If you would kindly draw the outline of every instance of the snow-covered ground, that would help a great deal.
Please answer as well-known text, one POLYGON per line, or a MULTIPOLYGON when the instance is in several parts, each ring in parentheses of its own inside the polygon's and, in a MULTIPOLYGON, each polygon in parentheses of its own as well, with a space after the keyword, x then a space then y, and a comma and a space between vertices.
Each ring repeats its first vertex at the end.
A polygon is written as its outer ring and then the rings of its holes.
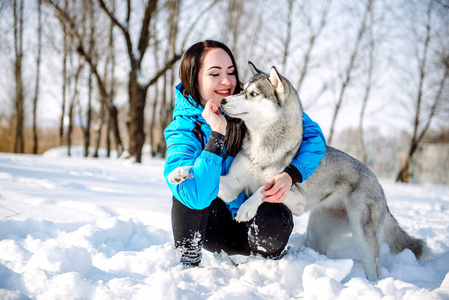
POLYGON ((384 279, 372 283, 365 279, 364 271, 350 235, 334 244, 328 256, 323 256, 304 246, 308 214, 295 218, 295 228, 290 240, 288 254, 278 261, 267 260, 259 257, 229 257, 225 254, 215 254, 204 251, 202 267, 186 269, 178 263, 180 255, 174 250, 170 219, 171 195, 162 176, 163 160, 147 158, 141 166, 120 160, 72 158, 65 157, 56 149, 43 156, 0 154, 0 299, 249 299, 449 299, 449 187, 396 184, 387 180, 382 180, 391 212, 407 232, 425 240, 434 254, 428 261, 418 262, 408 249, 397 255, 389 255, 388 246, 382 245, 381 263, 384 279))

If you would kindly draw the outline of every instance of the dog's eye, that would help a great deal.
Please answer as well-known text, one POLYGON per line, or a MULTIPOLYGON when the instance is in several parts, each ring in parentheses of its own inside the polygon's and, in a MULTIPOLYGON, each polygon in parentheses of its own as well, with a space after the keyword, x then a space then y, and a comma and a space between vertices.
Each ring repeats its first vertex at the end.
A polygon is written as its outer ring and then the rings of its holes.
POLYGON ((254 92, 251 92, 250 95, 251 97, 255 97, 258 96, 258 93, 254 92))

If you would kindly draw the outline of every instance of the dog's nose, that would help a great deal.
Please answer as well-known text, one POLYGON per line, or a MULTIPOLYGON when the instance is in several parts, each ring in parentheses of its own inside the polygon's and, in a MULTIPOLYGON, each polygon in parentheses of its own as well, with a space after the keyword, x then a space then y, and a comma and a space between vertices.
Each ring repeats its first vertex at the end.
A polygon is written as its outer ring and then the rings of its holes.
POLYGON ((219 102, 223 105, 225 105, 227 103, 226 99, 223 99, 219 102))

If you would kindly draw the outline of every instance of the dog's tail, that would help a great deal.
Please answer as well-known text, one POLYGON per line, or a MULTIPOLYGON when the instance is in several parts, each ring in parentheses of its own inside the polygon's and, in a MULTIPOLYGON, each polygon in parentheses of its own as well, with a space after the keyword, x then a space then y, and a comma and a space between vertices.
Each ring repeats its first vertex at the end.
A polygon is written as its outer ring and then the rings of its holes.
POLYGON ((389 245, 391 252, 395 254, 399 253, 405 249, 410 249, 415 255, 418 260, 423 260, 430 256, 430 251, 426 244, 423 240, 413 237, 406 233, 400 226, 387 207, 388 211, 387 217, 385 221, 384 241, 389 245))

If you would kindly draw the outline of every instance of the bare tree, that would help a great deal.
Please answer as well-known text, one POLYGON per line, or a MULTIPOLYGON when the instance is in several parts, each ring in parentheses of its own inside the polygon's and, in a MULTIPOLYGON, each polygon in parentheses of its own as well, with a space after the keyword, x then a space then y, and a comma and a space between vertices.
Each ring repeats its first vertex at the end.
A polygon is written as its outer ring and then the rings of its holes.
POLYGON ((38 0, 38 15, 37 36, 38 42, 36 62, 36 70, 35 87, 33 103, 33 154, 38 154, 38 145, 37 122, 37 109, 39 93, 40 75, 40 67, 42 47, 42 0, 38 0))
POLYGON ((141 162, 142 148, 145 140, 144 121, 144 111, 146 100, 147 90, 152 85, 181 58, 181 53, 174 53, 172 57, 167 61, 163 65, 150 80, 142 79, 141 67, 150 39, 150 25, 157 10, 158 0, 149 0, 145 3, 144 14, 140 27, 140 31, 137 46, 134 45, 130 29, 127 25, 131 23, 131 18, 133 14, 132 10, 131 1, 127 1, 127 6, 126 17, 124 21, 118 20, 103 0, 98 0, 100 6, 103 10, 110 18, 123 36, 126 43, 127 53, 130 65, 129 78, 129 122, 128 126, 130 139, 129 148, 129 154, 135 158, 136 162, 141 162))
POLYGON ((413 131, 408 152, 407 157, 403 166, 396 176, 396 181, 405 182, 409 182, 409 172, 413 159, 414 155, 436 114, 437 110, 440 105, 442 97, 449 75, 449 68, 447 51, 442 51, 439 57, 440 74, 435 94, 430 99, 430 107, 427 111, 425 108, 426 102, 426 93, 425 88, 426 82, 432 73, 435 74, 435 69, 429 70, 429 61, 431 57, 431 43, 433 38, 437 36, 434 31, 434 27, 436 23, 432 18, 434 10, 434 0, 430 0, 427 9, 425 25, 425 33, 423 41, 422 53, 418 56, 419 68, 419 81, 416 94, 414 119, 413 124, 413 131))
POLYGON ((311 60, 312 54, 316 44, 317 39, 319 38, 328 21, 328 15, 332 4, 332 0, 327 0, 324 4, 318 28, 314 28, 313 23, 307 9, 304 14, 304 18, 308 29, 309 29, 309 38, 307 46, 307 50, 306 50, 304 55, 302 67, 300 71, 300 76, 299 81, 297 85, 297 91, 300 92, 303 83, 308 71, 311 60))
POLYGON ((22 72, 23 48, 23 23, 24 19, 23 14, 23 0, 14 0, 13 6, 14 24, 14 51, 15 55, 14 62, 15 86, 15 110, 16 118, 14 153, 24 153, 24 94, 22 72))
POLYGON ((364 35, 369 15, 372 8, 373 0, 367 0, 364 14, 362 18, 360 26, 354 44, 346 70, 344 76, 340 89, 339 96, 336 104, 334 110, 330 129, 330 133, 327 141, 329 145, 332 143, 332 139, 333 137, 336 120, 343 102, 346 90, 351 81, 352 77, 352 73, 355 66, 356 57, 359 52, 360 44, 364 35))
MULTIPOLYGON (((77 102, 79 102, 79 79, 82 72, 84 66, 80 58, 78 64, 73 80, 73 89, 72 94, 70 100, 68 116, 67 137, 66 135, 67 140, 68 156, 71 156, 72 137, 74 116, 75 111, 77 102)), ((73 52, 71 52, 71 58, 73 58, 73 52)))
POLYGON ((241 0, 230 0, 227 7, 226 16, 222 29, 223 42, 227 44, 229 48, 233 51, 234 55, 238 56, 239 48, 239 39, 241 31, 242 20, 245 20, 242 17, 245 12, 244 7, 245 1, 241 0))
MULTIPOLYGON (((186 42, 190 32, 204 14, 200 14, 191 24, 180 49, 175 49, 180 52, 172 52, 165 60, 158 70, 150 80, 142 78, 142 63, 148 47, 151 36, 150 28, 152 22, 156 15, 158 1, 146 1, 144 8, 144 16, 140 24, 140 31, 137 46, 133 43, 128 25, 130 24, 132 15, 131 1, 127 1, 126 16, 124 21, 119 21, 107 6, 103 0, 98 0, 101 7, 119 30, 125 40, 127 53, 130 65, 128 90, 129 96, 129 121, 128 126, 130 139, 129 148, 129 154, 135 158, 136 162, 141 162, 142 147, 145 140, 144 123, 144 110, 146 101, 146 97, 148 88, 157 82, 159 78, 163 77, 181 57, 186 42)), ((212 8, 219 0, 214 0, 204 11, 212 8)))
MULTIPOLYGON (((106 81, 109 82, 109 94, 113 102, 115 91, 114 93, 114 89, 115 81, 114 83, 115 58, 114 35, 113 30, 115 25, 110 21, 106 59, 103 73, 106 81)), ((100 115, 96 123, 95 130, 96 134, 95 149, 92 157, 99 157, 99 151, 102 132, 103 125, 107 124, 106 125, 106 139, 107 157, 110 157, 111 150, 110 119, 107 113, 106 108, 103 101, 101 101, 100 115)), ((112 11, 115 15, 115 1, 113 0, 111 2, 112 7, 112 11)))
MULTIPOLYGON (((174 95, 173 90, 175 74, 175 70, 173 68, 163 75, 162 97, 159 109, 160 107, 160 125, 161 129, 166 128, 171 119, 174 106, 174 95)), ((179 22, 181 10, 181 0, 167 0, 168 16, 168 46, 165 52, 165 61, 167 61, 172 54, 178 52, 177 45, 179 30, 179 22)), ((166 148, 166 144, 163 135, 163 130, 161 130, 161 134, 159 140, 155 154, 159 153, 163 157, 165 156, 166 148)), ((152 121, 154 127, 154 118, 152 121)))
MULTIPOLYGON (((108 43, 106 53, 106 61, 104 67, 104 73, 105 81, 108 82, 108 93, 110 97, 112 103, 114 102, 115 92, 115 72, 116 64, 115 53, 114 30, 114 24, 110 19, 109 22, 108 43)), ((111 137, 113 137, 112 131, 111 120, 109 113, 106 109, 105 101, 101 101, 100 115, 95 128, 96 133, 97 133, 95 149, 93 157, 99 157, 99 150, 103 125, 106 125, 106 156, 110 158, 111 152, 111 137)), ((112 12, 115 15, 116 7, 115 0, 111 0, 112 12)))
POLYGON ((283 46, 284 50, 282 62, 282 71, 285 75, 287 72, 287 60, 289 56, 289 50, 291 42, 292 29, 293 17, 293 8, 295 1, 296 0, 287 0, 287 21, 286 36, 284 40, 283 41, 283 46))
MULTIPOLYGON (((161 116, 162 110, 165 110, 165 104, 167 100, 164 98, 160 101, 160 92, 159 88, 160 82, 158 81, 154 86, 154 95, 152 103, 152 115, 150 119, 149 130, 149 143, 151 147, 151 153, 152 157, 156 156, 161 149, 166 147, 162 144, 166 141, 162 142, 163 136, 163 132, 162 129, 159 135, 159 139, 156 143, 158 133, 156 133, 157 121, 158 121, 160 125, 163 121, 161 116)), ((155 39, 153 46, 154 52, 154 63, 156 68, 160 68, 159 63, 160 43, 158 39, 155 39)), ((165 90, 163 97, 167 96, 165 90)), ((164 77, 164 84, 165 82, 165 75, 164 77)), ((152 25, 155 27, 156 24, 152 25)))
POLYGON ((359 127, 359 135, 361 150, 361 161, 367 166, 367 156, 364 138, 364 130, 363 123, 365 115, 367 105, 370 95, 372 87, 373 82, 372 77, 373 75, 374 61, 375 41, 373 29, 374 24, 373 23, 373 10, 371 10, 370 15, 370 21, 368 29, 369 43, 368 66, 366 87, 361 110, 360 112, 359 127))
MULTIPOLYGON (((86 113, 86 121, 83 128, 84 142, 84 157, 88 157, 89 153, 90 139, 91 138, 90 133, 92 118, 92 108, 93 86, 93 73, 92 66, 89 66, 88 83, 88 101, 86 113)), ((95 49, 95 36, 96 22, 94 21, 95 17, 95 10, 93 6, 92 0, 90 0, 85 3, 85 8, 88 12, 89 26, 89 44, 88 55, 97 61, 97 55, 95 49)))
MULTIPOLYGON (((65 110, 66 106, 66 99, 67 91, 66 93, 67 85, 67 61, 69 49, 69 41, 68 30, 65 22, 60 22, 64 34, 62 40, 63 44, 62 63, 62 89, 61 91, 62 95, 61 112, 59 126, 59 143, 61 147, 63 145, 64 129, 65 110)), ((68 0, 64 0, 64 9, 68 10, 68 0)))
MULTIPOLYGON (((109 46, 108 48, 109 52, 110 68, 109 78, 110 86, 109 92, 111 103, 114 103, 115 91, 115 67, 116 65, 115 60, 115 56, 114 37, 113 30, 114 26, 112 22, 111 23, 109 33, 110 33, 109 38, 109 46)), ((110 157, 111 151, 111 128, 112 130, 110 111, 107 114, 107 128, 106 132, 107 134, 106 138, 107 142, 107 157, 110 157)), ((103 107, 105 102, 102 100, 103 107)), ((116 9, 114 7, 113 11, 116 9)))
POLYGON ((61 7, 59 4, 52 0, 44 0, 54 8, 58 18, 65 26, 62 27, 66 30, 65 35, 71 37, 78 53, 88 64, 90 66, 97 83, 100 93, 100 98, 108 109, 113 131, 116 145, 116 148, 119 155, 123 152, 123 147, 118 124, 118 112, 117 108, 113 102, 110 95, 107 90, 103 77, 99 71, 97 63, 93 57, 89 56, 89 52, 85 49, 84 42, 84 35, 78 31, 78 27, 75 21, 75 18, 70 15, 70 12, 67 7, 61 7))

